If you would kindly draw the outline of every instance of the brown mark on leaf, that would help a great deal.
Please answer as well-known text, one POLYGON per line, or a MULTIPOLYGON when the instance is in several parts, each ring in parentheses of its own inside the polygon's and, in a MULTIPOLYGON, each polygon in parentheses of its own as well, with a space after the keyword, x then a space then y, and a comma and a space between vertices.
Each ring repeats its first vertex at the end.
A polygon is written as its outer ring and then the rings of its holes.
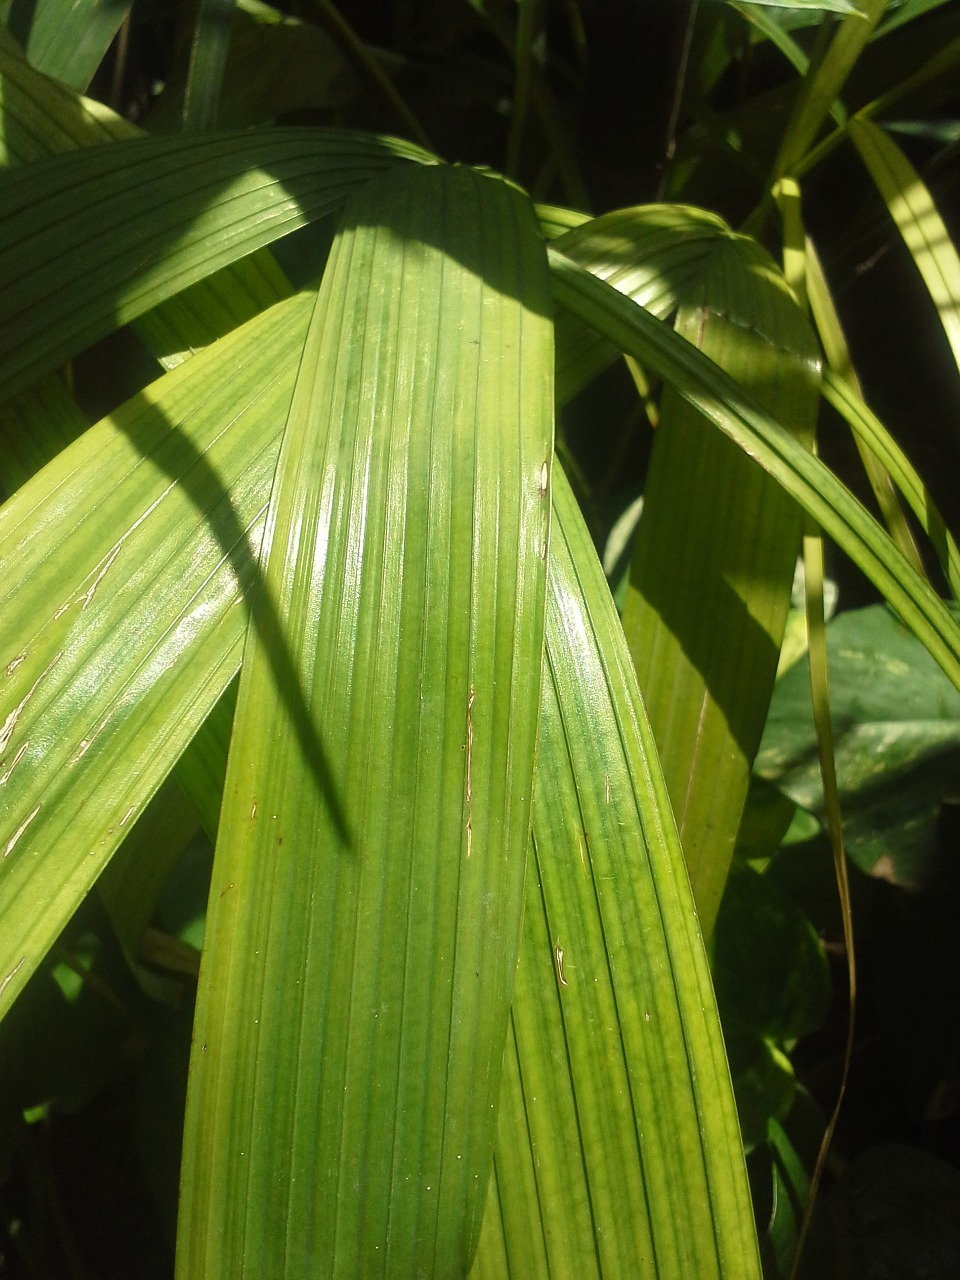
POLYGON ((5 785, 15 768, 26 752, 29 745, 29 740, 25 740, 22 744, 13 758, 5 772, 0 777, 0 786, 5 785))
POLYGON ((472 775, 473 733, 472 710, 475 699, 475 690, 471 687, 468 699, 466 717, 466 804, 467 808, 466 831, 466 856, 470 858, 472 851, 472 775))
POLYGON ((568 985, 563 972, 564 950, 557 944, 554 949, 554 955, 557 975, 560 985, 564 987, 568 985))
POLYGON ((220 892, 219 898, 221 899, 231 890, 235 888, 235 882, 231 882, 220 892))
POLYGON ((0 728, 0 754, 4 751, 9 744, 21 714, 42 681, 63 654, 60 650, 40 674, 34 683, 14 709, 8 715, 0 728))
POLYGON ((22 662, 25 661, 28 656, 26 650, 9 662, 5 670, 7 676, 11 675, 22 662))
POLYGON ((610 785, 609 774, 605 774, 605 802, 608 807, 610 803, 610 785))
POLYGON ((24 955, 11 971, 5 976, 0 984, 0 997, 8 985, 25 962, 26 958, 24 955))
POLYGON ((2 855, 4 859, 9 855, 28 827, 40 811, 41 804, 37 803, 33 810, 17 829, 7 842, 2 855))

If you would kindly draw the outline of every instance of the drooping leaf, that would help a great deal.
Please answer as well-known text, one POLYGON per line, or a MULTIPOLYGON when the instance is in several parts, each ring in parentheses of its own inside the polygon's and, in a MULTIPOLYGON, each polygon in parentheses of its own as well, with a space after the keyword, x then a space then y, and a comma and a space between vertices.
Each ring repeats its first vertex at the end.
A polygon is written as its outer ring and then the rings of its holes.
MULTIPOLYGON (((0 144, 8 168, 83 148, 143 136, 136 127, 101 104, 80 95, 39 74, 5 41, 0 27, 0 144)), ((290 294, 290 287, 266 248, 244 256, 135 319, 135 329, 148 348, 168 367, 172 367, 194 352, 290 294)), ((21 438, 38 432, 50 438, 49 426, 34 412, 28 400, 24 406, 8 401, 0 410, 6 427, 8 420, 21 438), (23 423, 25 412, 30 422, 23 423)), ((61 446, 69 441, 60 437, 61 446)))
POLYGON ((844 380, 829 370, 824 373, 823 396, 850 425, 857 437, 881 464, 896 484, 935 550, 943 572, 956 600, 960 600, 960 551, 928 489, 896 441, 863 401, 844 380))
MULTIPOLYGON (((803 249, 803 278, 812 319, 817 329, 826 359, 823 384, 824 397, 833 402, 831 386, 841 387, 844 400, 863 405, 862 392, 851 358, 841 321, 816 249, 809 237, 805 237, 803 249)), ((925 572, 913 532, 906 519, 896 493, 890 469, 881 459, 881 453, 897 453, 898 483, 902 490, 905 473, 911 469, 905 458, 880 425, 876 424, 893 449, 883 450, 879 441, 869 442, 855 425, 854 436, 870 484, 886 525, 898 547, 919 572, 925 572)), ((928 533, 932 527, 935 507, 929 516, 919 513, 912 500, 907 498, 928 533)))
POLYGON ((854 119, 848 126, 850 135, 888 208, 925 284, 943 327, 959 370, 960 366, 960 257, 926 186, 901 150, 878 126, 867 120, 854 119))
POLYGON ((356 187, 399 160, 425 154, 404 143, 325 130, 279 129, 266 132, 137 139, 60 156, 8 175, 0 183, 0 265, 5 271, 0 293, 0 389, 9 396, 90 343, 217 270, 342 203, 356 187))
MULTIPOLYGON (((728 233, 721 219, 705 211, 682 205, 654 204, 618 211, 581 223, 555 239, 556 246, 580 265, 605 280, 656 315, 667 316, 675 309, 682 292, 696 276, 716 241, 728 233)), ((619 355, 617 350, 586 325, 562 310, 558 316, 556 336, 559 403, 564 404, 619 355)))
POLYGON ((286 429, 265 539, 269 552, 245 656, 220 824, 198 1004, 185 1135, 178 1277, 463 1274, 474 1251, 492 1157, 494 1110, 518 949, 541 667, 553 383, 549 282, 533 211, 515 189, 465 169, 420 169, 371 185, 348 206, 320 289, 286 429))

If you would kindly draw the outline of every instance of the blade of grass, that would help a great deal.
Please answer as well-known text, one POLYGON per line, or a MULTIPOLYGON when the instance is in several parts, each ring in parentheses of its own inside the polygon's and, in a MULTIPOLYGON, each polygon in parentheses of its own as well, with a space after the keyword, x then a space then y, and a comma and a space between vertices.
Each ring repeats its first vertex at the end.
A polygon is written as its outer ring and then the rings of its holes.
POLYGON ((778 179, 793 172, 797 164, 813 143, 850 73, 884 13, 888 0, 862 0, 858 10, 840 23, 821 60, 810 68, 805 76, 773 166, 771 185, 778 179))
POLYGON ((535 38, 542 25, 542 0, 519 0, 519 5, 513 57, 514 65, 514 99, 507 145, 507 154, 505 172, 514 177, 518 176, 525 127, 529 105, 531 69, 534 58, 533 46, 535 38))
POLYGON ((848 0, 740 0, 733 7, 738 9, 763 8, 784 8, 796 11, 805 11, 827 13, 835 13, 845 15, 857 15, 860 11, 855 4, 848 0))
MULTIPOLYGON (((806 237, 804 271, 811 311, 829 366, 846 385, 855 399, 862 402, 862 394, 828 284, 813 242, 806 237)), ((854 430, 854 438, 872 490, 891 536, 903 555, 921 575, 926 576, 921 557, 912 533, 898 501, 890 473, 879 460, 876 449, 869 446, 862 433, 854 430)), ((901 472, 904 459, 902 453, 898 450, 901 472)))
POLYGON ((399 122, 403 123, 413 139, 428 150, 434 150, 434 146, 422 125, 370 50, 331 0, 308 0, 319 19, 360 72, 367 78, 385 102, 394 112, 399 122))
POLYGON ((860 444, 877 460, 899 489, 936 552, 942 571, 955 599, 960 599, 960 555, 956 543, 926 486, 896 441, 845 379, 833 370, 826 370, 821 388, 824 398, 848 423, 860 444))
POLYGON ((192 41, 182 111, 182 124, 185 132, 201 132, 216 127, 218 106, 225 70, 236 0, 200 0, 192 41))
POLYGON ((791 1269, 791 1280, 797 1279, 819 1185, 842 1107, 854 1047, 857 978, 852 909, 836 768, 830 703, 824 601, 824 562, 822 537, 811 529, 804 535, 803 556, 811 695, 824 796, 825 819, 832 850, 840 904, 847 964, 849 1006, 842 1069, 836 1100, 827 1124, 813 1169, 791 1269))
POLYGON ((850 121, 848 132, 897 226, 935 306, 955 360, 960 371, 960 258, 927 187, 900 149, 878 126, 867 120, 855 119, 850 121))

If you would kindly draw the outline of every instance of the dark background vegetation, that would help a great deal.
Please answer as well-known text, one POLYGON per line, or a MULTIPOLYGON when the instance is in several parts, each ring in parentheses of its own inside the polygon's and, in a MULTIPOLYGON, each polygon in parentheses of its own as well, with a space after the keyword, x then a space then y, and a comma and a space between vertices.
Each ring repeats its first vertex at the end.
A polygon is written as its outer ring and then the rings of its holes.
MULTIPOLYGON (((304 23, 261 47, 250 12, 237 19, 220 120, 227 127, 271 122, 334 124, 418 137, 446 159, 506 170, 539 199, 596 212, 665 198, 703 205, 739 227, 757 206, 798 85, 797 76, 770 43, 751 44, 745 21, 715 0, 542 0, 527 94, 515 76, 517 6, 510 0, 472 6, 465 0, 299 0, 278 6, 304 23), (403 110, 363 64, 367 56, 406 105, 403 110), (726 63, 713 81, 705 72, 717 47, 726 63)), ((0 1277, 158 1280, 171 1274, 179 1132, 192 999, 190 979, 147 995, 129 972, 94 899, 89 900, 0 1032, 0 1277)), ((891 844, 888 862, 852 866, 854 915, 860 965, 857 1033, 845 1103, 804 1265, 806 1275, 960 1277, 960 749, 952 739, 934 790, 916 801, 919 754, 886 781, 897 804, 926 824, 923 859, 906 875, 891 844)), ((748 1138, 757 1215, 769 1276, 782 1275, 796 1231, 799 1198, 840 1083, 848 1013, 846 960, 828 843, 779 797, 785 846, 738 865, 717 930, 714 970, 748 1138), (795 1069, 757 1061, 745 1030, 762 1002, 795 1069)), ((957 372, 929 297, 876 192, 850 146, 842 143, 804 182, 804 211, 838 303, 866 398, 916 463, 954 531, 960 526, 957 372)), ((564 412, 563 444, 601 550, 613 520, 641 490, 652 434, 624 367, 603 375, 564 412)), ((147 129, 175 129, 196 8, 159 0, 138 0, 89 91, 147 129)), ((954 238, 960 238, 960 87, 941 86, 899 106, 897 139, 925 179, 954 238)), ((909 25, 902 40, 871 45, 844 94, 853 109, 900 81, 960 30, 957 4, 946 4, 909 25)), ((131 335, 121 332, 75 363, 75 392, 92 418, 108 410, 156 374, 131 335)), ((210 850, 201 843, 192 849, 156 923, 174 935, 196 940, 210 850)), ((866 502, 870 498, 848 433, 825 411, 819 440, 823 456, 866 502)), ((297 283, 318 274, 330 230, 300 232, 277 256, 297 283)), ((846 563, 833 559, 841 612, 875 603, 875 593, 846 563)), ((777 257, 777 227, 768 217, 759 234, 777 257)), ((920 684, 934 678, 918 656, 912 677, 920 684)), ((869 662, 839 680, 871 679, 869 662)), ((815 26, 794 33, 812 48, 815 26)))

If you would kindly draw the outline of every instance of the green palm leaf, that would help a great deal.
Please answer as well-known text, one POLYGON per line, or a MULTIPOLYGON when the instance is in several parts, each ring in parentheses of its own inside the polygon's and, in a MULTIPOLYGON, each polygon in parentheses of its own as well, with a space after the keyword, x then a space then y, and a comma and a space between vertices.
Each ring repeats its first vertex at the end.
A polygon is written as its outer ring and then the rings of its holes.
MULTIPOLYGON (((624 628, 656 739, 704 931, 709 937, 719 907, 773 687, 800 543, 801 513, 787 493, 707 422, 679 391, 669 387, 663 395, 623 616, 624 628)), ((818 405, 819 357, 813 332, 779 272, 758 244, 733 234, 718 238, 696 281, 682 290, 676 330, 710 357, 809 447, 818 405)))
POLYGON ((0 261, 4 282, 0 290, 0 391, 12 395, 114 328, 133 319, 220 268, 342 204, 353 190, 400 159, 423 158, 425 154, 407 144, 335 131, 280 129, 271 131, 183 138, 144 138, 84 149, 15 171, 0 182, 0 261))
POLYGON ((490 1169, 495 1105, 518 947, 540 681, 552 416, 551 326, 546 261, 530 206, 513 189, 470 170, 418 169, 370 187, 349 205, 321 286, 288 420, 267 526, 265 582, 253 610, 261 620, 247 644, 219 832, 194 1039, 181 1197, 179 1277, 461 1274, 474 1252, 490 1169))
POLYGON ((739 1132, 710 981, 669 802, 627 647, 595 550, 560 468, 554 472, 554 515, 547 602, 546 657, 534 806, 533 861, 529 871, 524 932, 501 1093, 495 1169, 474 1277, 571 1277, 759 1277, 759 1268, 739 1132))
POLYGON ((257 546, 279 442, 279 428, 289 403, 311 303, 302 296, 282 304, 172 373, 80 437, 0 509, 0 796, 0 983, 0 1011, 7 1008, 238 669, 246 618, 241 603, 251 580, 250 542, 257 546))
POLYGON ((619 292, 584 271, 552 246, 548 246, 556 300, 671 384, 766 471, 773 476, 854 561, 886 597, 954 683, 960 688, 960 629, 944 604, 901 554, 887 534, 833 474, 706 357, 619 292))

